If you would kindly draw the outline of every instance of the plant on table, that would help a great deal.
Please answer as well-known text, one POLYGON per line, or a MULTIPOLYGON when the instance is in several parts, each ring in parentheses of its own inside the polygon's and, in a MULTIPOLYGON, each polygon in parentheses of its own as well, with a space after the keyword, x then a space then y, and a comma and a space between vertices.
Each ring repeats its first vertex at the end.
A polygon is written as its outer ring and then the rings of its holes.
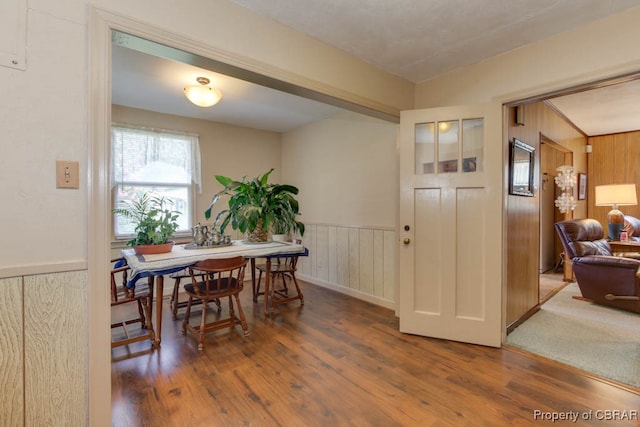
POLYGON ((171 237, 179 227, 177 220, 181 213, 168 208, 172 201, 163 197, 154 196, 144 192, 139 198, 122 202, 120 206, 112 211, 130 220, 135 226, 134 232, 136 233, 135 237, 127 242, 128 246, 151 245, 159 245, 167 243, 171 237))
POLYGON ((215 205, 222 196, 229 196, 228 208, 221 211, 216 215, 215 224, 223 235, 226 228, 230 223, 233 229, 247 234, 247 240, 251 242, 260 242, 267 241, 269 229, 274 232, 283 230, 304 235, 305 225, 297 219, 299 213, 299 204, 295 197, 299 191, 297 187, 286 184, 274 184, 267 182, 274 169, 273 168, 261 176, 248 180, 244 177, 239 181, 220 175, 214 177, 224 188, 213 196, 210 206, 205 210, 205 217, 209 220, 215 205))

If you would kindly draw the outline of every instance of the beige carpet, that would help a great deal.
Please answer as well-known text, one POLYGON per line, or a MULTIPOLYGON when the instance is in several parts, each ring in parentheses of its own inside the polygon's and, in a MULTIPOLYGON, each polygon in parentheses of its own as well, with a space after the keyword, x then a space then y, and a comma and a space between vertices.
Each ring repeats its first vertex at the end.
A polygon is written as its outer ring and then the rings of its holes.
POLYGON ((539 301, 542 302, 546 301, 554 292, 560 288, 564 287, 568 283, 563 280, 563 274, 550 272, 551 273, 543 273, 539 275, 539 301))
POLYGON ((571 298, 581 295, 577 283, 571 283, 543 305, 539 311, 508 335, 507 344, 547 358, 555 360, 609 379, 640 388, 640 315, 589 303, 571 298))

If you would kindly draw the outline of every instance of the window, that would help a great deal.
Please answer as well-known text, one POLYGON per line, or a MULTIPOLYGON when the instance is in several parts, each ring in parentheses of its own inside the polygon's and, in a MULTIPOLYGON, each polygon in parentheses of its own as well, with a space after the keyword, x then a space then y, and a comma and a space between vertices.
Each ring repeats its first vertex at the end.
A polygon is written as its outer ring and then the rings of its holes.
MULTIPOLYGON (((146 191, 173 201, 172 209, 181 212, 177 234, 190 233, 193 222, 194 187, 201 191, 199 140, 196 135, 178 133, 169 131, 141 128, 118 124, 113 124, 112 129, 111 168, 111 181, 114 196, 113 204, 117 207, 122 201, 134 199, 146 191)), ((134 227, 126 218, 113 214, 114 234, 117 239, 128 238, 134 234, 134 227)))
POLYGON ((419 123, 415 124, 415 174, 420 175, 424 174, 463 173, 470 173, 482 171, 484 122, 482 118, 478 119, 466 119, 419 123))

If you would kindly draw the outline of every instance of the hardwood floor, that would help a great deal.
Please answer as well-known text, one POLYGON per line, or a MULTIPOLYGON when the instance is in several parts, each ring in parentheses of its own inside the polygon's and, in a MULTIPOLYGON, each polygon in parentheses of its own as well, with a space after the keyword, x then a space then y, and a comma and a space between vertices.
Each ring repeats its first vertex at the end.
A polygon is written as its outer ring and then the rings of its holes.
MULTIPOLYGON (((591 414, 591 420, 579 420, 571 425, 605 425, 603 410, 622 411, 632 419, 614 422, 616 426, 639 425, 640 394, 595 379, 553 362, 507 349, 498 349, 402 334, 398 330, 398 322, 392 311, 307 283, 300 283, 306 299, 302 308, 297 301, 278 307, 278 314, 270 321, 262 317, 262 305, 251 302, 249 285, 243 292, 243 304, 251 335, 245 338, 240 327, 207 335, 204 351, 198 352, 195 338, 180 334, 183 309, 179 313, 180 321, 173 321, 165 300, 162 347, 152 351, 147 341, 112 350, 112 426, 458 426, 539 425, 544 421, 534 412, 591 414)), ((191 316, 200 316, 197 308, 191 316)))

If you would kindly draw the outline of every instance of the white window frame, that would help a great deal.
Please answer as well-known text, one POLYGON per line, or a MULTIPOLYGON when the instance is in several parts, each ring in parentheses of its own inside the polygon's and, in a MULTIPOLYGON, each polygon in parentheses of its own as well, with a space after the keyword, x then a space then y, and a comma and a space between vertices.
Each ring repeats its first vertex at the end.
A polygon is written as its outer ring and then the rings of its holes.
MULTIPOLYGON (((112 195, 111 200, 112 208, 117 205, 119 191, 123 188, 132 186, 146 188, 152 193, 154 188, 182 188, 187 189, 187 209, 180 209, 187 221, 185 228, 179 230, 173 237, 186 237, 191 236, 191 230, 193 226, 195 216, 196 190, 201 193, 200 156, 199 141, 197 135, 161 129, 156 129, 120 123, 112 123, 111 163, 110 161, 112 195), (127 174, 122 171, 121 176, 117 176, 116 169, 121 169, 125 167, 116 168, 113 163, 116 156, 114 152, 116 145, 114 141, 117 132, 125 132, 129 130, 146 135, 151 139, 155 136, 176 138, 191 142, 191 160, 189 165, 190 183, 184 183, 159 182, 140 180, 128 180, 123 177, 127 174)), ((123 241, 131 239, 134 235, 130 233, 116 234, 116 215, 112 213, 112 222, 111 233, 113 241, 123 241)), ((163 193, 155 193, 161 195, 163 193)))

